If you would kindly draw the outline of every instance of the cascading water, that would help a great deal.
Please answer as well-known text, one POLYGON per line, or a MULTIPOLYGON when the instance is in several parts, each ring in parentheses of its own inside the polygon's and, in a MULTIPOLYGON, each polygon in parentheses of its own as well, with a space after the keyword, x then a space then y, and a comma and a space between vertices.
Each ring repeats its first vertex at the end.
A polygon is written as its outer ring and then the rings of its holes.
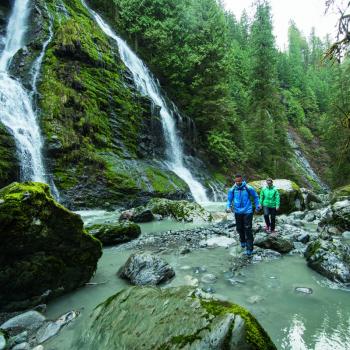
POLYGON ((329 187, 320 179, 313 169, 308 161, 303 154, 299 147, 296 143, 293 136, 290 132, 287 133, 288 141, 294 152, 297 161, 300 166, 305 172, 309 176, 326 192, 330 191, 329 187))
MULTIPOLYGON (((14 136, 20 161, 21 177, 21 181, 30 181, 47 182, 41 153, 43 144, 35 113, 32 107, 31 97, 18 81, 11 77, 9 73, 9 68, 11 61, 14 56, 23 45, 23 41, 27 26, 27 22, 30 10, 30 0, 15 0, 11 15, 8 23, 5 40, 5 45, 0 57, 0 120, 14 136)), ((43 53, 41 53, 34 65, 32 73, 32 87, 34 88, 37 80, 42 59, 43 53)), ((48 44, 47 41, 45 48, 48 44)))
POLYGON ((161 107, 160 113, 166 142, 167 167, 187 183, 196 202, 209 202, 204 187, 198 181, 194 179, 190 171, 184 166, 183 159, 184 155, 182 145, 177 133, 175 122, 171 111, 161 94, 159 83, 153 78, 151 73, 145 65, 128 46, 125 41, 118 37, 110 27, 99 15, 88 7, 84 0, 82 0, 83 5, 86 7, 102 30, 107 35, 117 42, 121 58, 132 74, 134 82, 141 94, 146 95, 151 98, 154 104, 161 107))

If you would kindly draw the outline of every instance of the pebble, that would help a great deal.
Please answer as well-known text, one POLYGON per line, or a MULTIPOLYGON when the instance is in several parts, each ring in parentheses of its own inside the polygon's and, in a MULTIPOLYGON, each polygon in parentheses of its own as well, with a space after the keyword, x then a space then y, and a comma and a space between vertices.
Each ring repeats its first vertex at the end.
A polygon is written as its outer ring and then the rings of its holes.
POLYGON ((302 294, 313 294, 313 290, 311 288, 305 287, 297 287, 296 286, 295 291, 302 294))

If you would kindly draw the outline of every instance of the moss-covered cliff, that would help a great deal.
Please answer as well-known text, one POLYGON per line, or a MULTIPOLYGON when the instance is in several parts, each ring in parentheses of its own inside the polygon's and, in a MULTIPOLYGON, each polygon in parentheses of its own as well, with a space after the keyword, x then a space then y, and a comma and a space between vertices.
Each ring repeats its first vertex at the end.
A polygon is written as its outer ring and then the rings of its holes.
POLYGON ((26 87, 30 86, 30 67, 41 52, 43 43, 52 31, 52 38, 47 48, 41 69, 41 77, 38 84, 38 97, 35 102, 41 122, 47 167, 52 173, 63 202, 71 208, 98 207, 108 207, 118 205, 126 205, 130 202, 153 196, 176 198, 183 198, 188 192, 188 186, 173 173, 168 170, 162 162, 153 159, 164 159, 164 142, 158 108, 152 108, 149 99, 140 95, 135 89, 130 74, 120 59, 117 46, 98 27, 87 10, 79 0, 64 1, 48 0, 44 3, 38 0, 33 3, 28 32, 28 44, 15 58, 11 71, 20 78, 26 87))

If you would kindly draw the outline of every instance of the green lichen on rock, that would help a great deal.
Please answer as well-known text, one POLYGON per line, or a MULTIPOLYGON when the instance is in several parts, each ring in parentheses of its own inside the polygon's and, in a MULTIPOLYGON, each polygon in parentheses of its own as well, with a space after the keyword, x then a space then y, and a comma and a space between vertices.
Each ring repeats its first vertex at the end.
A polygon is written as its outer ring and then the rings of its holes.
POLYGON ((234 304, 210 300, 206 300, 196 296, 192 289, 186 287, 170 288, 163 289, 151 287, 132 287, 122 291, 111 297, 97 307, 91 316, 90 321, 84 333, 79 337, 78 346, 88 350, 97 348, 101 350, 119 348, 131 349, 142 348, 146 350, 161 349, 209 349, 226 350, 241 349, 244 344, 244 349, 275 350, 276 348, 265 331, 248 311, 234 304), (237 332, 238 323, 242 325, 243 332, 237 332))
POLYGON ((98 239, 105 245, 114 245, 122 243, 127 242, 140 236, 141 232, 140 226, 131 222, 126 221, 126 222, 115 223, 111 224, 96 224, 86 228, 89 233, 98 239))
POLYGON ((25 308, 44 301, 48 298, 70 291, 86 283, 91 277, 95 271, 98 260, 102 253, 100 242, 84 231, 82 221, 79 215, 73 213, 56 202, 51 195, 48 186, 40 183, 28 182, 24 183, 14 183, 0 190, 0 282, 1 286, 0 295, 0 309, 14 309, 25 308))
POLYGON ((4 125, 0 121, 0 188, 6 186, 12 182, 19 179, 19 164, 16 152, 16 147, 14 139, 7 130, 4 125))
POLYGON ((150 209, 153 214, 157 214, 166 217, 170 217, 178 221, 192 222, 198 220, 211 221, 212 219, 211 214, 207 211, 201 206, 197 203, 184 200, 172 200, 161 198, 153 198, 147 204, 146 208, 150 209))

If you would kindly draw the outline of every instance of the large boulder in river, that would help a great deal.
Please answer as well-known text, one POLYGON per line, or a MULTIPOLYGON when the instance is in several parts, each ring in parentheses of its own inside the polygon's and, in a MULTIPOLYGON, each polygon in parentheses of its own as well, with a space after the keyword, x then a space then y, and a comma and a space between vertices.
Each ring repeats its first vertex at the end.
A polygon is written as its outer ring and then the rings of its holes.
POLYGON ((335 203, 329 207, 325 208, 322 214, 320 225, 321 227, 326 225, 335 226, 338 230, 343 231, 350 230, 350 199, 346 199, 335 203))
POLYGON ((327 241, 319 239, 309 244, 305 254, 309 267, 332 280, 337 282, 348 283, 350 282, 350 247, 348 244, 344 244, 339 240, 327 241))
POLYGON ((178 221, 192 222, 195 221, 211 221, 212 219, 211 214, 207 211, 201 206, 197 203, 184 200, 179 200, 179 201, 162 198, 153 198, 148 202, 147 207, 154 214, 160 215, 163 217, 170 217, 178 221))
POLYGON ((19 309, 28 307, 42 302, 46 299, 72 290, 86 283, 96 270, 97 262, 102 253, 101 243, 83 230, 83 222, 80 216, 71 212, 56 202, 51 195, 47 185, 40 183, 29 182, 25 183, 14 183, 0 190, 0 309, 19 309))
POLYGON ((130 287, 109 298, 95 309, 83 334, 79 336, 78 347, 85 350, 136 349, 152 350, 157 349, 185 349, 189 350, 202 349, 222 350, 243 349, 249 350, 254 349, 264 350, 276 348, 268 335, 253 316, 245 309, 235 304, 213 300, 206 300, 196 296, 192 289, 185 287, 160 289, 153 287, 130 287))
MULTIPOLYGON (((283 179, 276 179, 273 183, 276 188, 278 189, 280 196, 281 201, 279 213, 290 213, 290 212, 303 210, 305 208, 304 199, 301 191, 298 185, 292 181, 283 179)), ((254 181, 249 183, 249 185, 253 186, 259 194, 262 188, 266 186, 266 180, 261 180, 259 181, 254 181)))
POLYGON ((120 277, 130 281, 131 284, 138 285, 157 285, 170 279, 175 275, 175 271, 173 269, 166 261, 159 257, 148 253, 135 253, 130 256, 125 264, 118 273, 120 277))
POLYGON ((127 242, 134 239, 139 237, 141 233, 141 229, 139 225, 133 223, 128 221, 117 223, 110 223, 96 224, 86 228, 87 232, 92 235, 101 241, 105 245, 114 245, 127 242))

